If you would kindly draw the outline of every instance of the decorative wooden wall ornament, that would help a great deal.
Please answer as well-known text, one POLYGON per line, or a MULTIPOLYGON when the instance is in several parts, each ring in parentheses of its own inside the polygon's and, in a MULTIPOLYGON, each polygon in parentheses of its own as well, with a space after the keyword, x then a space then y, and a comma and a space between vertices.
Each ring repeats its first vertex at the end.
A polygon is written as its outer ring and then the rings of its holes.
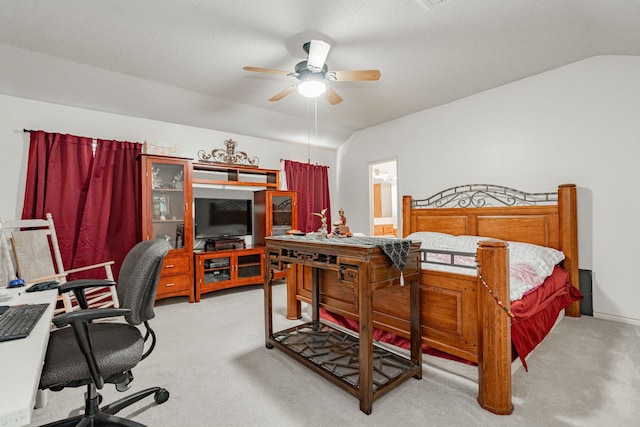
POLYGON ((255 156, 250 159, 246 152, 240 151, 236 154, 235 150, 237 142, 231 139, 229 139, 224 141, 227 150, 215 149, 208 155, 203 149, 198 152, 198 159, 207 162, 234 165, 242 165, 252 167, 258 167, 259 159, 255 156))

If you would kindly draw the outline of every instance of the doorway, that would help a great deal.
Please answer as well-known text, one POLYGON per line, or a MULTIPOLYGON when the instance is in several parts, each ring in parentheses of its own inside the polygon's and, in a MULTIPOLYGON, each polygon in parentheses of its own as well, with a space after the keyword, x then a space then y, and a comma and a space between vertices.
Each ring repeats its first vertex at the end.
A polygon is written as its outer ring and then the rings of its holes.
POLYGON ((388 160, 385 161, 370 163, 370 172, 371 194, 370 199, 371 211, 371 234, 374 236, 398 236, 398 214, 397 181, 397 160, 388 160))

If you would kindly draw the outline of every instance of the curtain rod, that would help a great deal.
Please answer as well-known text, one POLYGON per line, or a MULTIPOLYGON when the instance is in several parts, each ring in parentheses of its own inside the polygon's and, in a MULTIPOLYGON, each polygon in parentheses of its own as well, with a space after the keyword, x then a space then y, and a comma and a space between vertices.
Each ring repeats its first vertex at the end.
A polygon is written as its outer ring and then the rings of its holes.
MULTIPOLYGON (((283 159, 281 157, 280 161, 282 162, 283 161, 291 161, 293 160, 283 159)), ((324 166, 322 165, 321 165, 316 162, 315 165, 318 166, 324 166)), ((329 168, 329 166, 325 166, 323 167, 329 168)), ((310 164, 312 163, 308 161, 307 163, 310 164)), ((297 162, 300 163, 304 163, 302 162, 297 162)))
MULTIPOLYGON (((98 138, 73 135, 74 136, 81 138, 86 138, 91 139, 95 142, 98 138)), ((23 133, 38 132, 37 130, 23 129, 23 133)), ((57 134, 61 134, 58 132, 46 132, 45 130, 45 133, 57 134)))
MULTIPOLYGON (((84 138, 91 139, 94 143, 100 139, 102 139, 106 141, 115 141, 117 140, 92 137, 81 136, 75 135, 71 135, 80 138, 84 138)), ((38 130, 34 130, 28 129, 24 128, 26 129, 23 129, 23 133, 38 132, 38 130)), ((51 132, 43 131, 46 133, 57 134, 61 134, 58 132, 51 132)), ((138 141, 133 141, 133 143, 140 144, 142 145, 144 143, 136 142, 138 141)), ((118 141, 121 142, 132 142, 130 141, 118 141)))

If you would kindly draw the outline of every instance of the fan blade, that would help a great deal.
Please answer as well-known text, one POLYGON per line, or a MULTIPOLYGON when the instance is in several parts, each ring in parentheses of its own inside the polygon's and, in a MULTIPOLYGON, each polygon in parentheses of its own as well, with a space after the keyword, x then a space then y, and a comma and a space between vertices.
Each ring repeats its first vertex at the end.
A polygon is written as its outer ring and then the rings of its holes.
POLYGON ((337 81, 372 81, 379 80, 381 76, 380 70, 354 70, 352 71, 334 71, 333 73, 337 81))
POLYGON ((267 68, 256 67, 248 66, 244 66, 243 69, 247 71, 261 72, 275 74, 282 74, 287 75, 291 73, 288 71, 279 70, 267 68))
POLYGON ((272 102, 281 100, 283 98, 288 95, 296 89, 297 85, 297 84, 291 86, 286 88, 275 95, 268 100, 272 102))
POLYGON ((332 105, 336 105, 342 102, 343 98, 331 87, 327 85, 326 90, 323 95, 328 102, 332 105))
POLYGON ((314 73, 322 71, 326 59, 331 45, 323 41, 319 40, 311 40, 310 45, 308 56, 307 65, 308 69, 314 73))

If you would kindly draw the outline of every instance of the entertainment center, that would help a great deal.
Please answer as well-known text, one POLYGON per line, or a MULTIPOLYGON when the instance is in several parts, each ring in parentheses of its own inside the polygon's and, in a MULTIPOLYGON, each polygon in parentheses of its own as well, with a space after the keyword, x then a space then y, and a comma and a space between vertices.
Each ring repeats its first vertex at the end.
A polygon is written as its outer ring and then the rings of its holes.
POLYGON ((172 247, 164 261, 156 299, 180 296, 188 296, 190 302, 198 302, 203 293, 240 286, 264 283, 264 237, 281 234, 297 227, 296 202, 296 192, 279 190, 279 171, 254 167, 203 162, 194 162, 189 158, 142 154, 140 158, 142 182, 142 240, 162 238, 168 241, 172 247), (252 200, 227 197, 229 190, 248 190, 252 192, 252 200), (204 242, 204 251, 194 251, 194 239, 204 242), (194 197, 193 184, 202 191, 194 197), (253 244, 247 244, 245 238, 250 236, 253 244))

